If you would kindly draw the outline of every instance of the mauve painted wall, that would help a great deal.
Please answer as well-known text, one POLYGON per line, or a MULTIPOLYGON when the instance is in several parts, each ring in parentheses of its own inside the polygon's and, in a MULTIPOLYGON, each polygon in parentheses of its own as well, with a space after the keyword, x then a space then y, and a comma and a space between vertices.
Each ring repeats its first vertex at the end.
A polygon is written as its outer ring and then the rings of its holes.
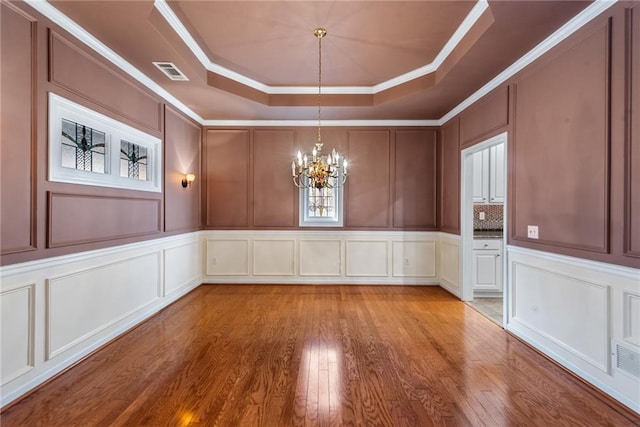
POLYGON ((393 173, 394 194, 393 205, 393 227, 414 227, 437 230, 438 226, 437 220, 438 214, 437 209, 438 135, 436 130, 397 130, 395 134, 395 151, 393 173))
POLYGON ((253 132, 254 141, 253 148, 253 222, 256 227, 294 227, 297 223, 297 216, 295 211, 290 208, 296 204, 297 192, 291 178, 291 157, 295 150, 295 131, 289 130, 257 130, 253 132))
POLYGON ((183 173, 182 156, 189 157, 187 168, 197 168, 200 163, 200 126, 191 122, 179 113, 168 110, 166 124, 164 118, 164 104, 160 99, 65 33, 24 3, 2 3, 2 126, 2 155, 0 167, 2 172, 1 217, 2 233, 0 242, 3 265, 117 245, 192 230, 200 229, 200 195, 198 186, 184 193, 176 176, 183 173), (161 193, 135 191, 51 182, 47 181, 48 125, 47 104, 50 91, 164 140, 165 186, 170 189, 161 193))
POLYGON ((441 230, 459 234, 459 192, 451 193, 459 179, 459 173, 453 173, 459 166, 461 150, 504 131, 508 131, 508 232, 510 244, 594 260, 640 268, 640 203, 638 131, 640 108, 638 104, 638 57, 638 7, 633 3, 620 3, 560 44, 442 127, 442 189, 440 198, 442 219, 441 230), (527 225, 538 225, 540 240, 527 239, 527 225))
POLYGON ((460 153, 459 130, 459 119, 455 118, 447 123, 441 128, 440 157, 440 200, 440 227, 442 231, 454 234, 460 234, 460 153))
MULTIPOLYGON (((322 128, 324 150, 336 149, 348 157, 350 176, 345 187, 344 201, 345 229, 372 229, 437 230, 437 130, 432 128, 412 129, 378 128, 372 129, 322 128)), ((294 229, 298 227, 298 191, 293 185, 290 173, 290 164, 298 150, 309 151, 315 142, 317 129, 310 126, 278 129, 207 129, 204 150, 204 177, 206 185, 203 203, 206 207, 205 229, 294 229)))
POLYGON ((203 154, 204 208, 204 228, 245 228, 250 225, 249 214, 249 200, 251 177, 250 130, 207 130, 203 150, 203 154))
POLYGON ((165 164, 164 183, 165 205, 165 232, 182 232, 199 230, 201 225, 200 198, 202 185, 201 162, 201 129, 200 125, 183 116, 180 112, 167 105, 165 109, 165 128, 164 151, 165 164), (196 177, 195 181, 188 187, 182 187, 181 182, 186 173, 193 173, 196 177))
POLYGON ((36 246, 34 200, 35 172, 33 168, 36 148, 36 135, 34 131, 36 109, 35 105, 36 75, 37 23, 3 1, 0 5, 1 55, 0 64, 13 63, 12 67, 2 67, 1 80, 2 93, 1 102, 0 151, 1 155, 0 174, 0 242, 3 256, 10 254, 34 250, 36 246))
POLYGON ((625 88, 627 97, 624 107, 626 112, 625 117, 625 142, 624 155, 627 160, 625 165, 627 171, 624 184, 624 196, 626 200, 624 218, 625 228, 624 243, 625 255, 640 258, 640 6, 636 6, 627 10, 626 22, 627 26, 625 34, 627 38, 626 45, 631 47, 625 52, 627 56, 624 71, 627 81, 632 82, 631 88, 625 88))

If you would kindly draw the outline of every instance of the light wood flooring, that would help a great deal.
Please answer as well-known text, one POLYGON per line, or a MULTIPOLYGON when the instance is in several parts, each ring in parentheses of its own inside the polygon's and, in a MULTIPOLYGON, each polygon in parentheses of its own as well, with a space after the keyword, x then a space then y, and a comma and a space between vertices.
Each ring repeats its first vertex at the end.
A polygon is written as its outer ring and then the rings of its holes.
POLYGON ((150 319, 97 352, 8 409, 0 416, 1 426, 264 426, 315 425, 407 426, 638 426, 640 419, 588 387, 439 287, 365 286, 203 285, 150 319))

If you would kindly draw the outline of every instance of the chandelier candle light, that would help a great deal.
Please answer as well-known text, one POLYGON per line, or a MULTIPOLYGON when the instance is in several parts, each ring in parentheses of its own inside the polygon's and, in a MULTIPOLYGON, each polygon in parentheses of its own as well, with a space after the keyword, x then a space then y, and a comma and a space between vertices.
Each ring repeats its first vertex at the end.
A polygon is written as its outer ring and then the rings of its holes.
POLYGON ((302 154, 299 150, 296 158, 291 165, 293 181, 296 186, 300 188, 314 188, 320 190, 327 188, 334 188, 342 186, 346 182, 347 176, 347 160, 341 157, 339 153, 334 149, 326 156, 322 154, 322 148, 323 144, 321 136, 321 111, 322 55, 322 50, 321 45, 322 39, 327 33, 324 28, 316 28, 313 33, 318 40, 319 57, 318 78, 318 127, 317 140, 311 154, 302 154))

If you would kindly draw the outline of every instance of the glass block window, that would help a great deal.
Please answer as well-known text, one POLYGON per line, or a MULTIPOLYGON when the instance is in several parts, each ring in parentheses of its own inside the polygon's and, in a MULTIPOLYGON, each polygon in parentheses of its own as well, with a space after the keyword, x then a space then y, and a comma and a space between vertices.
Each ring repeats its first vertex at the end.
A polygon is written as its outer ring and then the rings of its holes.
POLYGON ((106 134, 105 133, 82 124, 69 120, 63 118, 61 125, 61 166, 67 168, 98 173, 105 173, 106 134))
POLYGON ((147 152, 147 148, 121 139, 120 146, 120 176, 132 179, 143 180, 147 180, 147 161, 148 157, 147 152))
POLYGON ((48 181, 156 192, 162 192, 162 143, 160 139, 119 121, 52 93, 49 93, 48 170, 48 181))
POLYGON ((342 188, 337 188, 324 188, 320 189, 314 188, 306 188, 300 189, 300 226, 316 226, 339 227, 343 226, 342 211, 342 188))

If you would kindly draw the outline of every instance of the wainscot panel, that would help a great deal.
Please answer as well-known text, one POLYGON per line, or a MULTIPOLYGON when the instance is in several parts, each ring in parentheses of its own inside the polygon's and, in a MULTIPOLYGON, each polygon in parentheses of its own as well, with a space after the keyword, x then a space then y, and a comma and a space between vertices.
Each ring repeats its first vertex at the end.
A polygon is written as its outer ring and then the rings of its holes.
POLYGON ((346 275, 351 276, 372 277, 376 276, 381 277, 387 277, 389 274, 389 243, 387 240, 367 239, 348 239, 346 242, 346 275))
POLYGON ((299 274, 302 276, 342 276, 342 256, 343 252, 341 240, 337 239, 329 240, 307 240, 301 239, 299 242, 299 253, 300 267, 299 274), (317 262, 317 258, 323 260, 323 262, 317 262))
POLYGON ((6 405, 65 369, 174 301, 200 284, 202 255, 200 232, 176 236, 7 266, 0 268, 0 291, 2 338, 1 354, 3 379, 0 386, 1 406, 6 405), (169 260, 163 267, 163 260, 169 260))
POLYGON ((303 284, 314 283, 355 284, 359 283, 374 284, 438 284, 437 261, 439 232, 424 232, 308 230, 262 230, 258 231, 240 230, 203 231, 203 238, 206 242, 206 275, 203 281, 207 283, 292 283, 303 284), (394 258, 397 264, 394 268, 394 258))
POLYGON ((295 273, 295 251, 296 241, 292 239, 254 239, 253 246, 253 276, 293 276, 295 273))
POLYGON ((437 275, 436 268, 436 240, 426 242, 422 241, 405 241, 392 241, 392 248, 393 276, 398 277, 427 277, 435 279, 437 275))
POLYGON ((160 250, 150 253, 117 261, 113 263, 47 279, 46 293, 47 297, 46 307, 47 317, 47 360, 67 350, 112 324, 141 309, 160 297, 161 261, 160 250))
POLYGON ((2 352, 1 364, 2 384, 8 382, 33 369, 34 325, 34 292, 35 284, 26 284, 0 293, 0 313, 2 313, 2 321, 0 325, 0 348, 11 350, 2 352))
POLYGON ((640 412, 640 375, 633 375, 620 359, 613 357, 619 351, 636 358, 640 357, 640 345, 631 337, 635 328, 629 323, 640 317, 628 295, 640 296, 640 270, 607 264, 511 246, 507 248, 508 258, 508 277, 510 288, 507 329, 586 380, 636 411, 640 412))
POLYGON ((199 282, 202 275, 201 245, 199 240, 191 240, 174 246, 168 247, 164 250, 164 283, 163 296, 169 295, 190 284, 199 282))
POLYGON ((462 287, 460 281, 460 235, 441 233, 440 236, 438 254, 438 269, 440 286, 447 290, 458 297, 462 299, 462 287))
POLYGON ((215 239, 207 235, 206 240, 206 274, 212 276, 249 276, 249 250, 250 240, 245 237, 215 239))

